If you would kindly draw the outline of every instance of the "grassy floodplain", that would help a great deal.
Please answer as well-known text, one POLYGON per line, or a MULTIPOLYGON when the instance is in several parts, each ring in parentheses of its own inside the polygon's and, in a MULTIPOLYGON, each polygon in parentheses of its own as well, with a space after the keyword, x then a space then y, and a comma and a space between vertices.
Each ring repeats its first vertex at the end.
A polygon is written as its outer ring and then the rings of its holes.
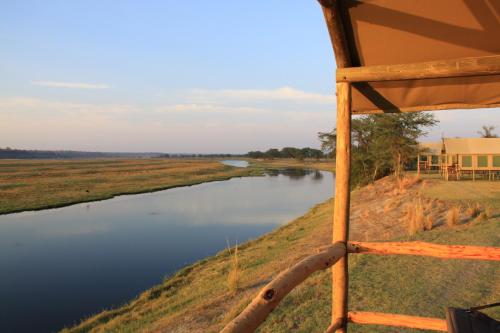
POLYGON ((215 160, 198 159, 194 160, 176 159, 161 159, 129 159, 79 160, 0 160, 0 214, 65 206, 77 203, 107 199, 123 194, 130 194, 156 191, 181 186, 191 185, 209 181, 223 180, 235 177, 248 176, 257 172, 254 168, 249 169, 226 166, 215 160))
POLYGON ((157 191, 175 187, 192 185, 211 181, 224 180, 234 177, 261 175, 264 168, 302 167, 332 170, 334 165, 330 162, 304 161, 297 161, 288 159, 272 160, 248 160, 251 166, 247 168, 237 168, 221 164, 217 159, 156 159, 93 159, 83 160, 79 159, 71 160, 0 160, 0 214, 4 214, 29 210, 36 210, 59 207, 85 202, 108 199, 118 195, 140 193, 157 191))
MULTIPOLYGON (((240 246, 238 250, 239 271, 237 284, 230 280, 232 265, 231 254, 223 250, 217 255, 200 261, 179 271, 161 284, 146 291, 126 305, 97 314, 64 332, 217 332, 243 309, 263 286, 281 271, 331 241, 332 199, 314 207, 307 214, 272 232, 240 246)), ((498 183, 472 182, 449 183, 436 179, 427 179, 403 188, 391 179, 385 179, 354 191, 352 197, 351 240, 414 240, 445 244, 500 246, 500 201, 498 183), (433 230, 419 232, 410 236, 406 233, 407 207, 412 208, 414 197, 419 197, 435 218, 433 230), (489 212, 487 218, 470 217, 463 211, 456 226, 446 225, 446 212, 457 205, 466 205, 474 203, 489 212), (457 186, 462 189, 459 196, 452 194, 436 200, 450 186, 457 186)), ((468 307, 497 301, 500 296, 500 267, 497 262, 454 260, 408 256, 351 255, 349 264, 350 274, 350 309, 406 314, 444 318, 444 306, 468 307)), ((257 332, 323 332, 330 320, 331 272, 327 270, 313 275, 286 297, 257 332)), ((350 332, 423 332, 418 330, 352 325, 350 332)), ((487 310, 493 316, 500 317, 500 308, 487 310)))

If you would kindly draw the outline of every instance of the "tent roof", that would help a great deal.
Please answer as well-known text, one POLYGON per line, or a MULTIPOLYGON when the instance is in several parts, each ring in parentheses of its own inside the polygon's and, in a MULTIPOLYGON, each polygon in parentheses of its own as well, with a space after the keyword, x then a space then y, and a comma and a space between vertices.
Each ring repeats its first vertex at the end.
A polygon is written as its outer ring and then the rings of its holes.
POLYGON ((419 148, 423 150, 423 154, 425 155, 427 154, 436 155, 440 155, 442 150, 442 147, 443 143, 441 142, 428 142, 424 143, 420 143, 419 145, 419 148))
MULTIPOLYGON (((454 59, 500 55, 500 1, 474 0, 320 0, 324 7, 325 17, 328 15, 327 11, 337 6, 345 48, 334 45, 338 67, 352 67, 407 64, 454 59), (339 63, 339 56, 346 57, 345 63, 339 63)), ((352 113, 393 112, 462 108, 491 107, 500 106, 500 74, 470 76, 353 83, 352 96, 352 113)), ((335 29, 335 20, 326 20, 330 32, 335 29)))
POLYGON ((500 138, 448 138, 444 140, 445 148, 447 154, 500 154, 500 138))

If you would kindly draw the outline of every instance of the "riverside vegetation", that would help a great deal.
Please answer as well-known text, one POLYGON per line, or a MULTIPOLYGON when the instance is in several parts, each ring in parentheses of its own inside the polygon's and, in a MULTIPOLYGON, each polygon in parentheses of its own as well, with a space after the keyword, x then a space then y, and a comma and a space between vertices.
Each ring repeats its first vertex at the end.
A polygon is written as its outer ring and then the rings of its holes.
MULTIPOLYGON (((281 271, 330 242, 332 213, 332 200, 313 207, 307 214, 278 229, 255 240, 238 245, 236 260, 235 249, 222 251, 217 255, 200 261, 183 269, 122 307, 108 310, 85 320, 64 332, 131 332, 142 331, 187 332, 217 332, 243 309, 263 286, 281 271)), ((451 183, 436 179, 412 179, 403 182, 387 177, 372 184, 355 190, 352 195, 351 240, 416 240, 444 244, 500 246, 500 190, 496 183, 476 182, 451 183), (425 218, 432 216, 422 228, 409 232, 408 215, 418 198, 418 212, 425 218), (447 222, 447 211, 457 209, 456 221, 451 225, 447 222), (474 207, 474 215, 468 208, 474 207)), ((407 256, 356 255, 350 257, 350 302, 352 310, 360 310, 419 315, 444 318, 444 306, 468 307, 496 301, 500 293, 500 269, 497 263, 407 256)), ((330 308, 331 278, 330 271, 326 270, 313 275, 286 297, 260 328, 258 332, 322 332, 330 321, 330 308)), ((370 332, 375 329, 370 326, 351 325, 350 332, 370 332)), ((379 332, 396 332, 392 327, 376 327, 379 332)), ((500 315, 500 309, 492 309, 487 312, 495 317, 500 315)), ((397 332, 417 332, 398 328, 397 332)))

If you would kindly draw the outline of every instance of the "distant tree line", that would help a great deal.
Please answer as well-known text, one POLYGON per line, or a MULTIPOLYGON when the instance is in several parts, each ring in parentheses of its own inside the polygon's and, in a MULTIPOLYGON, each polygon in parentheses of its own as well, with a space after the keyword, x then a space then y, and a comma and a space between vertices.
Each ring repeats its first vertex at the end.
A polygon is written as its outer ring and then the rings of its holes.
POLYGON ((149 158, 158 156, 160 153, 133 153, 111 152, 92 152, 80 151, 58 150, 30 150, 16 149, 7 147, 5 148, 0 148, 0 159, 67 159, 90 158, 149 158))
POLYGON ((81 151, 59 150, 30 150, 16 149, 7 147, 5 148, 0 148, 0 159, 71 159, 86 158, 90 159, 97 158, 222 158, 241 157, 245 155, 215 153, 211 154, 168 153, 146 152, 142 153, 126 152, 91 152, 81 151))
POLYGON ((162 154, 157 157, 164 158, 229 158, 244 157, 244 155, 240 154, 226 154, 222 153, 200 154, 178 153, 165 153, 167 154, 162 154))
POLYGON ((321 150, 308 147, 303 148, 289 147, 285 147, 280 150, 275 148, 268 149, 267 151, 252 151, 248 152, 246 156, 250 158, 264 159, 283 158, 289 158, 293 159, 302 160, 307 158, 312 159, 317 159, 324 158, 325 154, 321 150))

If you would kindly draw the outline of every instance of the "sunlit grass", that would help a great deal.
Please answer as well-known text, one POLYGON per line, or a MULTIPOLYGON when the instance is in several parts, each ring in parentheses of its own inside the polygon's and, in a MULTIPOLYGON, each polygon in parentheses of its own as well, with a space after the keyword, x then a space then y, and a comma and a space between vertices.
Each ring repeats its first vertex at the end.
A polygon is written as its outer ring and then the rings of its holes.
POLYGON ((0 214, 26 210, 32 210, 62 206, 82 202, 106 199, 121 194, 127 194, 147 192, 210 181, 227 179, 233 177, 249 175, 256 171, 252 169, 236 168, 224 165, 215 160, 155 159, 136 159, 130 160, 116 159, 114 160, 0 160, 0 214))

